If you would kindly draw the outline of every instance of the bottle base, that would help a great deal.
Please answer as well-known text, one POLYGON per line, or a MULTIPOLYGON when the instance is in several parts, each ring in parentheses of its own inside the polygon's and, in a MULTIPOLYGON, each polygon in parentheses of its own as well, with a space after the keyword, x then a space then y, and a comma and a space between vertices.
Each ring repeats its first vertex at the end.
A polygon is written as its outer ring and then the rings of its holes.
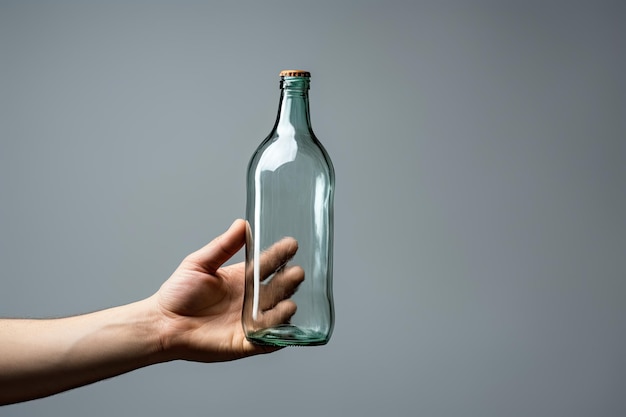
POLYGON ((327 334, 310 330, 302 329, 296 326, 290 325, 284 325, 280 326, 264 329, 249 333, 245 337, 253 344, 268 346, 278 346, 282 347, 289 346, 317 346, 326 344, 328 340, 327 334))

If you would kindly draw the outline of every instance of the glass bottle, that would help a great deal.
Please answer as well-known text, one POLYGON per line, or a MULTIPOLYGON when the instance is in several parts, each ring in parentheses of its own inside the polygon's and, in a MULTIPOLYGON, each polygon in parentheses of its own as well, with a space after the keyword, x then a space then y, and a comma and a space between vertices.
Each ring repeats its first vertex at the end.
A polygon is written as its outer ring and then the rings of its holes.
POLYGON ((313 133, 310 122, 308 93, 310 81, 310 72, 297 70, 280 71, 281 93, 277 118, 271 133, 260 145, 250 160, 247 173, 247 198, 246 217, 247 221, 245 291, 242 322, 247 339, 255 344, 281 346, 326 345, 332 333, 334 322, 334 313, 332 289, 334 168, 326 151, 313 133), (296 265, 304 269, 304 279, 290 299, 297 305, 296 313, 283 322, 268 324, 264 317, 264 297, 271 297, 270 291, 276 292, 276 288, 271 288, 271 282, 277 272, 267 277, 262 276, 260 258, 267 249, 284 237, 294 238, 298 243, 298 249, 288 265, 296 265))

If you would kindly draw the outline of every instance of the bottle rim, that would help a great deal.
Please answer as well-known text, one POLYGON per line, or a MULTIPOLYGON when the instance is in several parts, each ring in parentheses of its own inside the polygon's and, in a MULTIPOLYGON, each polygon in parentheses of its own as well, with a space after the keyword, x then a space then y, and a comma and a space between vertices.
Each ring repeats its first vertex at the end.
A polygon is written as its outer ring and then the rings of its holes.
POLYGON ((280 77, 309 77, 311 76, 309 71, 301 70, 281 70, 279 74, 280 77))

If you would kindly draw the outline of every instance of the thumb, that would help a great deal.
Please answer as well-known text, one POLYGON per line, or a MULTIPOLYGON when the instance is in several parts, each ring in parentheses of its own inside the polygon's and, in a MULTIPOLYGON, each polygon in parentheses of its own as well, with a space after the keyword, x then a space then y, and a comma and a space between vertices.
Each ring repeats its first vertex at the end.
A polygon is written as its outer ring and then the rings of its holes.
POLYGON ((236 219, 226 232, 214 239, 204 247, 189 255, 187 259, 195 263, 206 270, 210 274, 215 273, 221 266, 241 249, 245 242, 245 236, 246 222, 241 219, 236 219))

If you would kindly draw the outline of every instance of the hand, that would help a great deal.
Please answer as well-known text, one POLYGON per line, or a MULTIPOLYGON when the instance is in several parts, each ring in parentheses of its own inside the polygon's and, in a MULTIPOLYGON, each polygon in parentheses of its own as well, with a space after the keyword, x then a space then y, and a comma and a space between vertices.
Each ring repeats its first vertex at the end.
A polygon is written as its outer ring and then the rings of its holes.
MULTIPOLYGON (((182 359, 206 362, 226 361, 252 355, 274 351, 280 348, 253 345, 246 340, 241 323, 244 288, 244 263, 222 267, 245 243, 246 223, 238 219, 226 232, 201 249, 187 256, 168 281, 164 283, 153 299, 161 320, 161 346, 171 359, 182 359)), ((261 300, 263 311, 263 320, 273 324, 286 323, 296 310, 295 302, 288 300, 305 277, 302 268, 295 266, 283 268, 287 261, 292 258, 297 250, 297 242, 291 238, 284 238, 263 253, 260 268, 263 279, 275 273, 261 300)))
MULTIPOLYGON (((138 302, 82 315, 56 319, 31 320, 17 319, 0 319, 0 405, 43 397, 157 363, 178 359, 212 362, 224 361, 276 350, 279 348, 255 346, 245 339, 241 323, 244 286, 244 264, 222 267, 245 243, 246 223, 239 219, 221 236, 186 258, 155 295, 138 302)), ((297 309, 295 303, 288 299, 305 277, 302 268, 284 266, 297 250, 297 242, 291 238, 284 238, 262 254, 260 262, 261 279, 266 281, 259 299, 263 323, 273 325, 287 322, 297 309)))

